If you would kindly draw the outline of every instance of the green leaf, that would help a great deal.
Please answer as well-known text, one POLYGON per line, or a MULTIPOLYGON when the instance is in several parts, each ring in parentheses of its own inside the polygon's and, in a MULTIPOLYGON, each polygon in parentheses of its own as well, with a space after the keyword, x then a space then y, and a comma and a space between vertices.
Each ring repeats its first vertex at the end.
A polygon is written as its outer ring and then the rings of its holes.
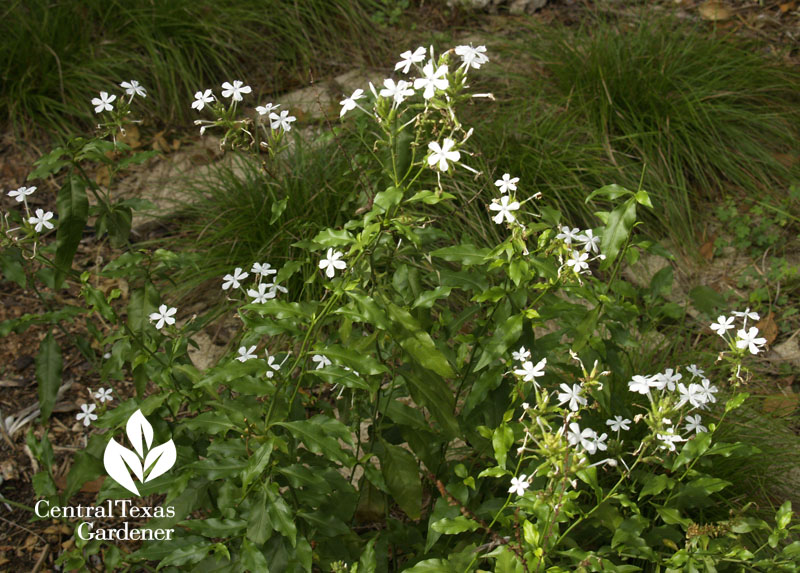
POLYGON ((447 437, 455 437, 459 432, 458 422, 453 414, 455 409, 454 396, 446 381, 432 373, 419 369, 415 370, 403 369, 402 374, 407 383, 411 395, 416 403, 427 408, 433 417, 441 426, 447 437))
POLYGON ((670 525, 680 525, 687 527, 692 524, 692 519, 681 517, 679 509, 667 507, 657 507, 656 510, 664 522, 670 525))
POLYGON ((360 322, 371 324, 383 330, 389 330, 390 323, 383 309, 379 307, 375 300, 363 293, 353 290, 351 291, 346 291, 346 294, 354 300, 360 312, 359 313, 360 322))
POLYGON ((247 527, 247 522, 240 519, 224 519, 212 517, 208 518, 183 521, 177 524, 205 537, 213 538, 220 537, 229 537, 236 536, 247 527))
POLYGON ((272 523, 268 513, 267 504, 267 495, 264 490, 260 490, 247 498, 251 501, 248 515, 247 526, 247 538, 257 545, 261 545, 268 540, 273 529, 272 523))
POLYGON ((422 486, 417 462, 414 456, 405 449, 383 442, 384 453, 381 459, 381 472, 386 482, 388 488, 395 501, 411 519, 419 519, 421 514, 422 494, 422 486))
POLYGON ((480 528, 480 524, 475 521, 464 516, 458 516, 452 519, 444 518, 439 520, 431 524, 431 529, 440 533, 447 534, 456 534, 468 531, 474 531, 480 528))
POLYGON ((313 238, 313 242, 325 248, 332 247, 336 247, 350 245, 354 243, 354 239, 346 229, 336 230, 328 228, 320 232, 313 238))
POLYGON ((330 384, 340 384, 348 388, 364 390, 371 392, 376 392, 378 388, 378 382, 376 379, 372 385, 364 379, 349 371, 337 366, 328 366, 321 369, 315 369, 308 372, 308 373, 317 377, 330 384))
POLYGON ((335 362, 337 362, 349 367, 364 375, 376 375, 388 372, 388 368, 379 362, 369 354, 339 345, 332 344, 316 350, 316 352, 323 354, 335 362))
POLYGON ((267 506, 271 523, 278 532, 289 539, 294 548, 297 544, 297 530, 294 521, 294 515, 291 509, 280 495, 268 489, 268 501, 267 506))
POLYGON ((492 443, 495 457, 500 468, 505 468, 506 464, 507 453, 514 442, 514 434, 512 429, 505 424, 504 424, 494 430, 492 438, 492 443))
POLYGON ((432 290, 422 292, 412 304, 412 308, 431 308, 436 301, 441 298, 447 298, 450 294, 452 287, 444 286, 439 286, 432 290))
POLYGON ((308 420, 289 422, 280 422, 275 424, 287 428, 294 437, 303 442, 308 450, 317 454, 322 454, 329 459, 341 462, 346 465, 351 465, 355 461, 351 453, 343 449, 337 439, 343 440, 348 445, 353 445, 350 433, 346 426, 337 420, 324 415, 320 414, 308 420))
POLYGON ((394 323, 394 332, 398 337, 400 346, 405 350, 422 366, 436 373, 445 378, 451 378, 456 375, 445 357, 436 347, 430 335, 422 329, 418 322, 406 311, 387 301, 387 309, 389 317, 394 323))
POLYGON ((59 289, 72 266, 72 262, 83 234, 88 218, 89 205, 84 181, 75 175, 69 177, 58 193, 56 203, 58 222, 56 236, 55 273, 54 278, 55 288, 59 289))
POLYGON ((131 294, 129 302, 127 306, 128 322, 129 327, 135 334, 140 335, 146 329, 149 324, 149 314, 154 312, 160 301, 158 293, 156 289, 151 283, 146 282, 141 289, 134 290, 131 294))
POLYGON ((648 192, 640 189, 640 190, 636 192, 634 196, 637 202, 642 205, 652 209, 654 208, 648 192))
POLYGON ((445 200, 455 199, 455 196, 446 192, 442 192, 439 194, 429 190, 424 190, 418 192, 410 198, 406 200, 406 203, 416 202, 421 201, 426 204, 433 205, 445 200))
POLYGON ((636 221, 636 202, 633 200, 628 200, 622 205, 616 208, 609 214, 608 221, 602 235, 602 252, 607 256, 604 264, 606 268, 615 260, 619 252, 625 244, 636 221))
POLYGON ((56 401, 58 390, 61 382, 62 368, 62 358, 61 349, 49 331, 47 335, 40 344, 38 353, 35 360, 38 397, 41 413, 41 421, 45 422, 50 416, 56 401))
POLYGON ((776 523, 778 528, 782 530, 786 528, 791 521, 792 515, 792 504, 790 500, 786 500, 781 506, 776 514, 776 523))
POLYGON ((705 454, 709 447, 711 442, 711 433, 700 433, 687 442, 683 447, 678 455, 673 462, 672 471, 675 471, 683 465, 687 464, 691 461, 705 454))
POLYGON ((667 488, 671 489, 676 481, 663 474, 655 475, 656 476, 651 475, 647 477, 644 485, 639 494, 639 499, 641 499, 647 495, 658 495, 667 488))
POLYGON ((391 207, 400 203, 403 196, 403 191, 394 187, 390 187, 383 191, 377 193, 374 198, 374 204, 380 207, 383 212, 388 211, 391 207))
POLYGON ((693 288, 688 292, 693 305, 696 309, 710 317, 715 317, 718 311, 727 306, 725 298, 710 287, 702 285, 693 288))
POLYGON ((269 573, 269 569, 267 561, 264 555, 259 548, 254 545, 247 538, 243 539, 240 560, 245 570, 262 573, 269 573))
POLYGON ((202 542, 196 543, 175 549, 159 562, 157 569, 158 570, 168 566, 178 566, 192 563, 196 563, 204 559, 207 555, 216 545, 203 540, 202 542))
POLYGON ((66 480, 66 486, 63 493, 65 500, 68 500, 83 487, 85 483, 96 479, 106 473, 102 461, 85 449, 76 453, 66 480))
POLYGON ((430 255, 449 261, 461 263, 464 266, 470 266, 483 263, 491 249, 487 248, 479 248, 472 244, 460 244, 458 245, 442 248, 432 251, 430 255))
POLYGON ((377 563, 377 559, 375 549, 375 545, 377 538, 372 538, 366 545, 359 559, 358 566, 358 573, 376 573, 377 563))
POLYGON ((261 445, 249 459, 246 467, 242 474, 242 489, 246 490, 248 486, 254 478, 258 477, 264 470, 269 462, 273 447, 273 440, 269 439, 268 441, 261 445))
POLYGON ((278 201, 273 202, 271 206, 271 216, 269 222, 270 225, 274 224, 278 220, 285 210, 288 202, 288 197, 278 201))
POLYGON ((728 400, 725 406, 725 411, 726 413, 731 411, 737 409, 742 406, 745 401, 749 398, 750 394, 745 392, 746 393, 738 393, 728 400))
POLYGON ((610 184, 597 189, 591 192, 585 199, 585 203, 587 203, 596 197, 600 196, 611 201, 615 201, 623 196, 633 195, 633 192, 617 184, 610 184))
POLYGON ((477 372, 488 366, 493 361, 501 356, 505 355, 509 348, 519 339, 522 334, 523 314, 518 314, 508 318, 501 324, 496 325, 493 335, 483 346, 480 357, 473 370, 477 372))

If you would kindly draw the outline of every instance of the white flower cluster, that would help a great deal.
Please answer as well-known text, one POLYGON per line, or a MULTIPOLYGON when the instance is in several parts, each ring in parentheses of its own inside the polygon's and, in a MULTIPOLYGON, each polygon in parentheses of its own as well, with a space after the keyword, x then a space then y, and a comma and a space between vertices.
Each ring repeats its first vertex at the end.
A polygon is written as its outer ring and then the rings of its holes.
POLYGON ((750 353, 754 355, 759 353, 767 342, 765 338, 759 336, 759 329, 754 326, 747 328, 747 319, 760 320, 760 315, 746 307, 745 311, 734 311, 730 317, 721 315, 717 318, 717 322, 710 325, 711 329, 724 339, 735 344, 736 348, 741 349, 747 349, 750 353), (736 318, 743 318, 742 328, 738 329, 735 340, 729 340, 726 335, 727 331, 735 329, 734 322, 736 318))
MULTIPOLYGON (((94 98, 90 101, 94 107, 95 114, 99 114, 105 112, 109 112, 113 110, 113 103, 118 97, 105 91, 101 91, 98 98, 94 98)), ((136 79, 129 82, 122 82, 118 85, 124 89, 126 94, 130 96, 128 102, 129 104, 136 95, 146 99, 146 89, 140 85, 136 79)))
MULTIPOLYGON (((255 110, 261 116, 268 115, 271 130, 291 131, 292 123, 296 121, 296 117, 289 115, 289 111, 284 110, 279 113, 273 112, 281 105, 268 103, 263 106, 256 106, 255 110)), ((225 82, 221 85, 222 89, 221 96, 230 99, 232 106, 239 102, 243 101, 243 94, 248 94, 252 92, 252 88, 238 79, 231 82, 225 82)), ((207 106, 211 106, 214 102, 218 100, 211 89, 206 89, 202 91, 197 91, 194 96, 195 100, 190 106, 200 112, 207 106)), ((196 120, 194 125, 200 125, 200 132, 202 136, 208 126, 216 123, 202 120, 196 120)))
POLYGON ((571 228, 568 226, 562 226, 556 238, 562 241, 570 250, 570 256, 566 263, 568 267, 573 269, 577 274, 584 274, 589 272, 589 263, 597 259, 601 260, 605 260, 605 255, 601 254, 599 247, 600 237, 594 234, 593 230, 589 229, 582 231, 577 228, 571 228), (589 257, 593 252, 596 256, 591 259, 589 257), (581 248, 575 248, 576 245, 581 248))
MULTIPOLYGON (((81 404, 81 411, 76 416, 76 420, 83 423, 85 427, 90 426, 92 422, 98 418, 98 415, 94 413, 97 407, 93 402, 92 404, 81 404)), ((89 390, 94 399, 98 401, 102 404, 113 400, 112 391, 110 388, 106 389, 101 387, 97 391, 93 393, 89 390)))
POLYGON ((534 365, 532 361, 528 360, 532 354, 522 345, 519 350, 511 353, 513 359, 522 363, 521 368, 514 370, 514 374, 521 377, 523 381, 532 382, 538 390, 539 386, 535 379, 544 375, 544 371, 547 361, 546 357, 542 359, 534 365))
MULTIPOLYGON (((273 280, 270 282, 262 282, 263 277, 269 277, 277 274, 277 270, 271 267, 270 263, 254 263, 249 271, 257 277, 257 282, 255 288, 251 288, 246 291, 247 296, 251 297, 253 303, 264 303, 277 297, 278 292, 284 293, 288 293, 288 289, 278 284, 273 280)), ((251 275, 240 267, 236 267, 232 273, 223 276, 222 290, 226 291, 232 288, 237 289, 241 287, 241 282, 251 275)))

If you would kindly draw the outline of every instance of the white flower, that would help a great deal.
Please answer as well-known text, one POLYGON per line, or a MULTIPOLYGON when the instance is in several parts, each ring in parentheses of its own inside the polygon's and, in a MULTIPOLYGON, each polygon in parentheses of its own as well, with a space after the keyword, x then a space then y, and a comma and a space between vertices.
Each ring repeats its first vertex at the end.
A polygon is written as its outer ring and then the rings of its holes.
POLYGON ((233 274, 226 274, 223 278, 222 290, 227 290, 231 288, 240 288, 240 281, 244 279, 249 276, 247 272, 243 272, 242 268, 236 267, 233 274))
POLYGON ((605 443, 608 437, 606 433, 598 436, 595 431, 594 441, 594 445, 596 450, 605 451, 607 450, 607 444, 605 443))
POLYGON ((267 362, 267 366, 266 375, 269 380, 274 376, 274 371, 280 371, 280 365, 276 363, 275 357, 270 355, 266 353, 267 362))
POLYGON ((253 303, 266 303, 266 301, 275 297, 274 293, 272 291, 268 291, 270 285, 264 284, 266 283, 262 283, 257 286, 257 290, 255 289, 248 289, 247 295, 253 298, 253 303))
POLYGON ((254 263, 252 267, 250 272, 263 276, 267 276, 272 275, 277 273, 277 270, 272 268, 270 263, 254 263))
POLYGON ((678 382, 682 379, 682 374, 673 372, 675 371, 671 368, 667 368, 664 373, 657 375, 660 378, 662 386, 658 389, 662 389, 665 387, 670 391, 674 391, 678 382))
POLYGON ((296 121, 296 117, 290 116, 288 110, 283 110, 279 115, 273 112, 269 114, 271 121, 270 125, 271 129, 275 130, 280 127, 283 131, 287 132, 291 130, 291 123, 296 121))
POLYGON ((110 95, 106 92, 102 91, 101 90, 99 98, 93 98, 91 102, 95 107, 95 113, 100 113, 104 111, 112 111, 113 109, 111 102, 115 101, 116 97, 114 94, 110 95))
POLYGON ((766 339, 762 337, 758 337, 759 331, 757 327, 750 327, 747 331, 740 329, 737 333, 738 340, 736 342, 737 348, 741 349, 748 348, 750 353, 754 355, 760 351, 760 347, 766 344, 766 339))
POLYGON ((149 321, 158 321, 155 327, 158 331, 163 327, 165 323, 172 326, 175 322, 175 318, 173 318, 177 311, 176 307, 169 308, 163 303, 159 308, 158 312, 151 313, 149 316, 149 321))
POLYGON ((393 98, 395 106, 403 102, 405 98, 413 95, 414 93, 410 83, 404 80, 400 80, 396 83, 391 79, 384 79, 384 88, 379 92, 382 97, 393 98))
POLYGON ((568 226, 561 226, 561 232, 555 238, 563 240, 566 245, 571 245, 573 240, 578 238, 577 234, 581 231, 577 228, 570 229, 568 226))
POLYGON ((327 278, 333 278, 337 269, 342 270, 346 268, 346 264, 344 261, 340 260, 343 255, 340 251, 335 251, 331 248, 329 248, 324 259, 319 262, 319 268, 325 271, 327 278))
POLYGON ((509 203, 510 199, 509 195, 503 195, 499 200, 499 204, 497 199, 493 200, 489 207, 490 211, 498 211, 497 215, 493 216, 492 219, 496 224, 502 224, 504 219, 509 223, 516 221, 515 217, 511 212, 519 209, 521 203, 514 201, 509 203))
POLYGON ((409 50, 400 54, 401 61, 396 64, 394 70, 400 70, 404 75, 409 72, 411 65, 424 61, 426 54, 426 50, 422 47, 418 47, 413 53, 409 50))
POLYGON ((530 485, 526 480, 526 474, 522 474, 518 477, 512 477, 511 482, 511 486, 508 491, 511 493, 515 493, 520 496, 524 495, 525 491, 530 485))
POLYGON ((576 237, 577 240, 582 243, 585 251, 590 252, 599 253, 599 245, 600 237, 594 235, 592 230, 588 229, 582 234, 576 237))
POLYGON ((582 389, 581 385, 573 384, 571 389, 567 384, 563 383, 559 386, 563 392, 558 394, 559 406, 569 401, 569 409, 572 411, 577 411, 581 408, 579 407, 587 405, 587 400, 580 395, 582 389))
POLYGON ((681 407, 688 402, 694 408, 702 407, 705 402, 701 386, 695 383, 689 384, 688 389, 683 383, 679 383, 677 387, 680 397, 677 407, 681 407))
POLYGON ((524 346, 521 346, 519 351, 512 351, 512 357, 514 360, 522 362, 529 358, 531 354, 524 346))
POLYGON ((206 104, 211 104, 215 99, 211 89, 207 89, 203 92, 201 91, 197 91, 194 96, 195 100, 190 106, 198 111, 201 111, 206 104))
POLYGON ((581 273, 589 269, 588 261, 588 253, 579 251, 573 250, 570 257, 567 261, 567 266, 572 268, 577 273, 581 273))
POLYGON ((23 202, 27 196, 31 195, 35 192, 37 188, 36 186, 28 187, 22 187, 8 192, 8 197, 15 198, 17 202, 23 202))
POLYGON ((500 179, 496 180, 494 184, 498 187, 501 194, 506 194, 510 191, 517 191, 517 185, 516 185, 519 181, 519 177, 511 178, 510 174, 506 173, 500 179))
POLYGON ((109 402, 113 400, 112 394, 112 390, 110 389, 99 388, 93 395, 94 398, 98 400, 102 403, 109 401, 109 402))
POLYGON ((524 402, 521 404, 521 408, 524 410, 528 410, 530 408, 530 404, 526 402, 524 402))
POLYGON ((283 293, 288 293, 288 289, 275 283, 270 283, 265 285, 270 289, 267 294, 267 298, 270 299, 275 298, 277 295, 278 290, 283 293))
POLYGON ((760 320, 760 315, 755 312, 751 312, 748 306, 745 311, 741 312, 737 311, 733 311, 732 314, 736 317, 743 318, 749 318, 753 320, 760 320))
POLYGON ((515 370, 514 374, 523 377, 523 381, 533 381, 538 388, 538 383, 536 383, 535 378, 540 377, 544 375, 544 368, 546 365, 546 358, 544 358, 535 365, 530 361, 525 361, 520 369, 515 370))
POLYGON ((240 355, 235 359, 243 363, 250 359, 257 358, 255 352, 257 347, 255 345, 248 348, 244 346, 240 347, 237 352, 240 355))
POLYGON ((332 365, 332 362, 326 356, 317 354, 312 356, 312 361, 317 363, 316 369, 318 370, 328 366, 332 365))
POLYGON ((593 430, 588 428, 581 430, 577 423, 574 422, 569 424, 570 431, 567 432, 567 437, 569 445, 580 445, 590 454, 595 454, 597 447, 595 440, 597 436, 596 432, 593 430))
POLYGON ((699 389, 697 392, 699 393, 704 404, 710 403, 714 403, 717 401, 715 395, 718 391, 717 387, 711 384, 711 383, 708 379, 704 378, 699 385, 699 389))
POLYGON ((120 85, 132 99, 134 95, 138 95, 143 98, 146 98, 146 89, 141 86, 137 80, 132 80, 129 82, 122 82, 120 85))
POLYGON ((93 413, 96 408, 96 404, 82 404, 81 407, 81 412, 76 415, 76 419, 79 421, 83 420, 83 425, 87 427, 95 420, 99 417, 93 413))
POLYGON ((685 439, 678 435, 674 433, 674 428, 671 427, 667 429, 667 434, 657 434, 657 438, 663 442, 661 448, 670 451, 676 451, 675 443, 686 441, 685 439))
POLYGON ((35 232, 41 232, 42 228, 53 229, 54 227, 50 221, 53 217, 53 213, 49 211, 44 213, 43 209, 36 209, 35 216, 29 217, 29 223, 35 225, 35 232))
POLYGON ((649 393, 651 378, 649 377, 638 375, 634 375, 631 381, 628 382, 629 388, 630 391, 639 393, 644 395, 649 393))
POLYGON ((428 147, 431 152, 428 158, 428 164, 432 167, 437 164, 439 169, 442 171, 448 171, 448 161, 458 162, 460 158, 460 152, 452 150, 456 142, 449 138, 445 138, 441 147, 437 142, 429 142, 428 147))
POLYGON ((686 417, 687 424, 683 428, 688 432, 703 433, 709 431, 706 427, 701 424, 701 416, 697 415, 693 416, 690 415, 686 417))
POLYGON ((606 420, 606 424, 611 427, 609 428, 613 431, 619 432, 621 429, 626 431, 630 430, 630 426, 631 420, 621 417, 623 416, 615 415, 614 420, 610 419, 606 420))
POLYGON ((364 90, 360 89, 356 89, 351 96, 350 96, 339 102, 342 107, 340 114, 340 118, 347 112, 357 107, 356 100, 360 99, 364 97, 364 90))
POLYGON ((479 46, 475 48, 471 46, 462 45, 455 47, 455 54, 461 56, 463 64, 468 71, 471 66, 472 68, 479 69, 481 65, 488 62, 488 58, 485 54, 486 50, 486 46, 479 46))
POLYGON ((256 106, 256 111, 261 115, 267 115, 274 109, 279 108, 280 104, 273 105, 272 103, 268 103, 263 106, 256 106))
POLYGON ((717 319, 717 323, 711 323, 710 328, 723 338, 726 332, 734 328, 733 324, 734 320, 734 317, 726 317, 721 315, 717 319))
POLYGON ((221 85, 223 89, 222 94, 223 97, 230 97, 234 101, 242 101, 243 99, 242 94, 246 94, 251 93, 252 90, 250 86, 244 86, 242 81, 234 80, 233 84, 226 82, 221 85))
POLYGON ((414 84, 415 89, 424 89, 423 98, 427 100, 432 98, 435 94, 435 90, 445 90, 449 87, 449 82, 446 76, 448 72, 448 65, 443 65, 434 70, 433 62, 429 62, 423 68, 423 77, 415 79, 414 84))
POLYGON ((691 365, 687 367, 687 371, 691 374, 693 378, 696 377, 703 377, 704 373, 704 371, 703 370, 698 368, 695 364, 691 364, 691 365))

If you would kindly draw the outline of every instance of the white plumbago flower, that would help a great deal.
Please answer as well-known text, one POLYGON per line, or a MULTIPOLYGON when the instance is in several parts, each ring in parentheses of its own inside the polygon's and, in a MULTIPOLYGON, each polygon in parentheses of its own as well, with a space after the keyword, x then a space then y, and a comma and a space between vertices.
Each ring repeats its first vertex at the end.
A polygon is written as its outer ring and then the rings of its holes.
POLYGON ((631 381, 628 382, 629 388, 630 391, 642 394, 649 394, 651 378, 649 377, 638 375, 634 375, 631 381))
POLYGON ((83 420, 83 425, 87 427, 95 420, 99 417, 93 413, 96 408, 96 404, 82 404, 81 407, 81 412, 76 415, 76 419, 79 421, 83 420))
POLYGON ((744 312, 737 311, 733 311, 732 314, 736 317, 743 318, 749 318, 753 320, 760 320, 760 315, 755 312, 751 312, 748 306, 744 312))
POLYGON ((8 192, 8 197, 15 198, 17 202, 23 202, 27 196, 29 196, 35 192, 37 188, 36 186, 28 187, 22 187, 8 192))
POLYGON ((711 384, 710 380, 704 378, 699 385, 698 393, 699 393, 704 404, 713 403, 717 401, 715 395, 718 391, 718 388, 714 385, 711 384))
POLYGON ((200 112, 203 109, 205 105, 210 104, 215 100, 214 96, 211 89, 207 89, 204 91, 197 91, 194 96, 195 100, 190 106, 200 112))
POLYGON ((312 356, 312 361, 317 363, 316 370, 318 370, 328 366, 332 365, 332 362, 324 355, 317 354, 312 356))
POLYGON ((497 215, 493 216, 492 219, 496 224, 502 224, 504 219, 509 223, 512 223, 516 220, 514 215, 511 212, 519 209, 520 203, 516 201, 510 202, 510 196, 504 195, 498 200, 495 198, 488 208, 492 211, 498 211, 497 215))
POLYGON ((222 84, 223 91, 222 92, 222 97, 230 97, 234 102, 243 100, 242 94, 246 94, 251 93, 252 90, 250 86, 243 85, 243 82, 239 80, 234 80, 232 84, 228 82, 222 84))
POLYGON ((526 474, 522 474, 518 477, 512 477, 511 482, 511 486, 508 491, 511 493, 515 493, 520 496, 524 495, 525 491, 530 485, 526 480, 527 477, 526 474))
POLYGON ((265 276, 276 274, 277 270, 272 268, 270 263, 254 263, 252 267, 250 272, 258 275, 265 276))
POLYGON ((455 47, 455 54, 461 56, 463 64, 468 71, 471 68, 479 69, 481 65, 489 61, 487 56, 485 55, 486 47, 482 45, 476 48, 471 46, 463 45, 455 47))
POLYGON ((340 111, 340 118, 349 111, 354 109, 357 107, 356 100, 360 99, 364 97, 364 90, 359 88, 354 91, 352 95, 339 102, 342 107, 340 111))
POLYGON ((146 98, 146 89, 141 86, 138 81, 134 80, 129 81, 131 82, 122 82, 120 85, 132 99, 135 94, 143 98, 146 98))
POLYGON ((163 324, 172 325, 175 323, 175 318, 173 318, 177 311, 177 308, 173 307, 169 308, 163 303, 159 308, 158 312, 150 313, 149 318, 150 322, 157 321, 155 327, 158 331, 165 325, 163 324))
POLYGON ((102 403, 109 401, 109 402, 113 400, 112 393, 112 389, 105 389, 101 387, 97 391, 93 393, 93 397, 98 400, 102 403))
POLYGON ((324 259, 319 262, 319 268, 325 271, 327 278, 333 278, 337 269, 342 270, 346 268, 346 263, 342 260, 340 260, 343 255, 340 251, 335 251, 331 248, 329 248, 324 259))
POLYGON ((593 252, 599 255, 599 245, 600 237, 594 235, 592 230, 588 229, 582 234, 575 238, 583 245, 585 252, 593 252))
POLYGON ((682 374, 673 372, 675 371, 671 368, 667 368, 665 372, 659 375, 663 381, 664 385, 670 391, 674 391, 678 382, 682 379, 682 374))
POLYGON ((606 441, 609 436, 605 433, 599 436, 595 433, 594 441, 594 445, 596 450, 605 451, 607 450, 607 446, 606 441))
POLYGON ((274 371, 280 371, 280 364, 277 363, 274 356, 270 356, 267 352, 266 356, 267 358, 267 366, 266 375, 269 380, 274 376, 274 371))
POLYGON ((516 185, 519 181, 519 177, 511 178, 510 174, 506 173, 500 179, 496 180, 494 184, 498 187, 501 194, 507 194, 511 191, 517 191, 517 185, 516 185))
POLYGON ((726 317, 722 315, 717 318, 717 323, 711 323, 710 328, 723 338, 726 332, 734 328, 733 324, 734 320, 734 317, 726 317))
POLYGON ((686 417, 687 424, 683 428, 688 432, 703 433, 708 432, 707 428, 701 424, 701 416, 697 415, 693 416, 690 415, 686 417))
POLYGON ((270 297, 269 285, 262 283, 257 285, 257 289, 248 289, 247 295, 253 298, 253 303, 266 303, 268 299, 274 298, 274 293, 270 297))
POLYGON ((688 389, 683 383, 679 383, 677 387, 680 397, 677 407, 681 407, 687 402, 694 408, 702 407, 705 402, 701 386, 695 383, 689 384, 688 389))
POLYGON ((277 297, 277 292, 279 291, 285 294, 288 293, 288 289, 275 283, 270 283, 266 285, 269 289, 267 294, 267 298, 270 299, 277 297))
POLYGON ((589 266, 587 261, 588 259, 588 253, 584 252, 573 250, 570 257, 567 261, 567 266, 572 268, 577 273, 582 273, 587 270, 588 270, 589 266))
POLYGON ((512 352, 512 357, 514 360, 522 362, 529 358, 531 354, 529 350, 528 350, 522 345, 519 350, 512 352))
POLYGON ((35 232, 41 232, 43 228, 49 229, 53 229, 54 225, 50 221, 54 216, 52 212, 44 212, 43 209, 36 209, 35 216, 29 217, 29 223, 35 225, 35 232))
POLYGON ((749 352, 754 355, 761 351, 760 347, 765 345, 767 341, 762 337, 758 337, 759 331, 757 327, 750 327, 747 331, 740 329, 737 333, 738 340, 736 342, 737 348, 741 349, 748 348, 749 352))
POLYGON ((427 100, 431 99, 435 94, 435 90, 445 90, 449 87, 449 82, 446 76, 448 72, 448 65, 443 65, 435 70, 433 62, 429 62, 423 68, 423 77, 415 79, 414 84, 415 89, 424 89, 423 98, 427 100))
POLYGON ((399 80, 396 84, 393 79, 384 79, 384 88, 379 92, 382 97, 393 98, 395 105, 398 105, 404 101, 407 97, 411 97, 414 93, 412 86, 412 84, 404 80, 399 80))
POLYGON ((579 445, 585 449, 589 454, 593 454, 597 451, 597 446, 595 442, 597 435, 595 431, 588 428, 581 430, 577 423, 574 422, 569 424, 569 430, 567 433, 568 444, 573 445, 579 445))
POLYGON ((280 104, 267 103, 266 105, 262 106, 256 106, 256 111, 261 115, 268 115, 274 109, 279 108, 280 104))
POLYGON ((666 449, 671 452, 677 451, 675 444, 680 442, 687 441, 683 438, 681 436, 674 433, 674 428, 671 427, 667 429, 667 434, 657 434, 657 438, 663 442, 660 449, 666 449))
POLYGON ((529 403, 525 402, 524 401, 521 405, 521 408, 524 410, 526 410, 530 408, 530 407, 529 403))
POLYGON ((409 50, 400 54, 401 61, 395 64, 395 71, 400 70, 403 74, 407 74, 413 64, 424 62, 426 55, 426 50, 422 47, 418 47, 413 53, 409 50))
POLYGON ((569 409, 572 411, 577 411, 581 408, 579 407, 587 405, 587 400, 580 395, 582 389, 581 385, 573 384, 571 389, 567 384, 563 383, 559 386, 563 392, 558 393, 557 397, 559 401, 559 406, 569 401, 569 409))
POLYGON ((658 390, 663 390, 666 386, 667 380, 663 373, 659 373, 654 375, 653 375, 648 378, 650 386, 658 390))
POLYGON ((270 126, 274 131, 280 127, 283 131, 287 132, 291 130, 291 123, 296 121, 296 117, 290 116, 288 110, 282 110, 279 115, 273 112, 269 114, 271 121, 270 126))
POLYGON ((544 375, 544 369, 546 365, 546 358, 544 358, 535 365, 530 361, 525 361, 520 369, 515 370, 514 374, 523 377, 523 381, 533 381, 538 389, 538 384, 535 380, 535 378, 540 377, 544 375))
POLYGON ((233 274, 226 274, 223 278, 222 290, 227 290, 231 288, 240 288, 240 281, 244 279, 249 276, 247 272, 243 272, 242 268, 236 267, 233 274))
POLYGON ((566 245, 571 245, 573 240, 578 239, 577 235, 581 231, 577 228, 570 229, 568 226, 561 226, 561 232, 555 238, 563 240, 566 245))
POLYGON ((98 98, 93 98, 91 102, 95 107, 95 113, 100 113, 104 111, 112 111, 114 107, 110 104, 116 100, 116 95, 109 95, 106 91, 101 91, 98 98))
POLYGON ((449 166, 448 161, 458 162, 460 158, 460 152, 452 149, 456 143, 451 138, 445 138, 441 146, 436 142, 430 142, 427 147, 431 152, 428 158, 428 164, 432 167, 437 164, 440 171, 447 171, 449 166))
POLYGON ((687 371, 691 374, 693 378, 696 377, 700 377, 702 378, 704 374, 703 370, 698 368, 696 364, 691 364, 691 365, 687 367, 687 371))
POLYGON ((615 415, 614 420, 610 419, 606 420, 606 424, 611 427, 609 428, 613 431, 619 432, 621 429, 626 431, 630 430, 630 426, 631 420, 621 417, 623 416, 615 415))
POLYGON ((250 359, 257 358, 255 352, 257 347, 255 345, 248 348, 244 346, 240 347, 237 352, 240 355, 235 359, 243 363, 250 359))

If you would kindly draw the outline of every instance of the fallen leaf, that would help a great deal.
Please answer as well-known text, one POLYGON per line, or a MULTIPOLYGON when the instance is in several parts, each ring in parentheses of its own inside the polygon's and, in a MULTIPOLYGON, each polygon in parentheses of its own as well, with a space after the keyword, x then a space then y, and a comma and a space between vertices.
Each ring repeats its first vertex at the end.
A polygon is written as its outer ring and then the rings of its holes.
POLYGON ((765 398, 762 408, 764 412, 771 413, 776 416, 782 417, 786 417, 792 414, 797 409, 799 396, 790 389, 786 388, 783 393, 770 395, 765 398))
POLYGON ((712 260, 714 251, 714 243, 715 239, 713 237, 707 241, 700 246, 699 251, 700 254, 706 262, 710 262, 712 260))
POLYGON ((792 1, 780 4, 779 9, 781 13, 785 13, 795 8, 796 4, 796 0, 792 0, 792 1))
POLYGON ((722 21, 727 20, 732 16, 731 11, 727 8, 718 0, 709 0, 698 7, 698 10, 702 18, 709 21, 722 21))
POLYGON ((117 133, 117 140, 128 145, 133 149, 141 148, 140 134, 139 130, 137 126, 131 126, 126 129, 124 133, 117 133))
POLYGON ((768 345, 771 345, 777 337, 778 333, 778 327, 774 319, 775 315, 771 311, 767 316, 763 318, 755 325, 759 330, 760 335, 766 339, 768 345))
POLYGON ((102 187, 108 187, 111 181, 109 168, 105 165, 101 165, 103 166, 98 167, 95 174, 95 180, 98 185, 102 187))

